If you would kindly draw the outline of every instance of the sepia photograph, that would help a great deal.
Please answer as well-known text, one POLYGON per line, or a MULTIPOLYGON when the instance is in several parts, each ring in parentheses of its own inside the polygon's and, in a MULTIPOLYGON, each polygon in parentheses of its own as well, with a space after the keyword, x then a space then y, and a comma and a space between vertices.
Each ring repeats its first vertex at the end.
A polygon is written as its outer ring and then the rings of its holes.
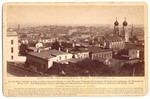
POLYGON ((145 30, 145 7, 144 3, 135 5, 129 5, 131 4, 123 5, 118 4, 102 5, 93 5, 89 3, 80 4, 69 5, 58 4, 50 5, 49 4, 43 5, 37 4, 39 5, 22 5, 16 4, 12 5, 6 4, 6 16, 5 25, 4 29, 6 38, 4 38, 6 45, 4 45, 7 56, 4 56, 6 60, 7 66, 7 76, 10 77, 144 77, 145 75, 145 34, 147 34, 145 30))
POLYGON ((104 2, 106 3, 98 2, 57 2, 59 3, 51 2, 31 2, 26 3, 24 2, 3 3, 3 33, 2 37, 3 41, 3 58, 3 95, 16 97, 17 96, 34 96, 38 97, 55 96, 143 96, 147 94, 148 90, 148 11, 147 4, 140 2, 104 2))

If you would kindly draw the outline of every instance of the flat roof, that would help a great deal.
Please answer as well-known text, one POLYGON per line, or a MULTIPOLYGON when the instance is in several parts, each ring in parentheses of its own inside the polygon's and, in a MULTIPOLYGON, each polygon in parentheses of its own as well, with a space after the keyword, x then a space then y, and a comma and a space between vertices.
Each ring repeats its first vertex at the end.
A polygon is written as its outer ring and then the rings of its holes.
POLYGON ((52 50, 46 50, 39 52, 41 53, 35 52, 29 52, 28 55, 30 55, 44 59, 49 59, 55 57, 55 54, 57 56, 58 55, 69 54, 71 53, 61 52, 63 51, 58 51, 54 49, 52 50))
POLYGON ((105 39, 109 42, 118 42, 123 41, 121 37, 117 36, 104 36, 105 39))
POLYGON ((37 50, 37 48, 35 47, 29 47, 26 49, 31 50, 37 50))
POLYGON ((17 32, 13 31, 8 31, 7 34, 7 36, 18 36, 17 32))
POLYGON ((72 63, 76 63, 83 60, 83 58, 71 58, 71 59, 60 61, 56 61, 56 63, 62 63, 62 64, 71 62, 72 63))
POLYGON ((110 49, 103 49, 98 47, 92 46, 94 47, 88 47, 88 50, 91 52, 96 53, 100 52, 104 52, 113 51, 110 49))

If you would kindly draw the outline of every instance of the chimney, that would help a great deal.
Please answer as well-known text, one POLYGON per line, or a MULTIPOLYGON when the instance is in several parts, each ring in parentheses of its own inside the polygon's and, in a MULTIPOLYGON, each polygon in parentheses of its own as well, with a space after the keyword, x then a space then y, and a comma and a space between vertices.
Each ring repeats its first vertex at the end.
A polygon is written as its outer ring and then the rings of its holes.
POLYGON ((8 28, 8 31, 13 32, 15 30, 12 28, 8 28))
POLYGON ((72 47, 75 47, 75 43, 73 41, 72 47))
POLYGON ((59 46, 59 51, 61 51, 60 47, 59 46))
POLYGON ((39 49, 36 51, 39 53, 42 51, 39 49))
POLYGON ((66 53, 68 53, 68 47, 66 50, 66 53))
POLYGON ((61 40, 59 43, 60 47, 61 45, 61 40))
POLYGON ((103 48, 106 48, 106 42, 104 42, 103 48))

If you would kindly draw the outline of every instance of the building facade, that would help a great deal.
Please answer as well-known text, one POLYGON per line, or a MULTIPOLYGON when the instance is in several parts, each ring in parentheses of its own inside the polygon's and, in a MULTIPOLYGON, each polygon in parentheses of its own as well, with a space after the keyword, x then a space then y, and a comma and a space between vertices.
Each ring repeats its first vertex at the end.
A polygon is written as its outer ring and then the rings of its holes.
POLYGON ((89 53, 88 48, 78 48, 74 47, 76 48, 71 48, 69 49, 69 53, 72 53, 73 54, 73 58, 81 58, 81 59, 85 58, 89 58, 89 53))
POLYGON ((103 43, 105 44, 103 44, 104 48, 113 49, 123 49, 125 47, 125 43, 123 39, 121 37, 117 36, 105 36, 103 37, 104 41, 103 43))
POLYGON ((133 48, 129 49, 123 49, 123 50, 119 52, 119 55, 124 59, 136 59, 140 58, 140 50, 136 49, 131 49, 133 48))
POLYGON ((72 58, 72 54, 60 51, 54 50, 46 50, 48 51, 43 51, 39 52, 41 51, 33 52, 29 52, 27 56, 26 65, 30 66, 28 67, 34 69, 36 71, 44 72, 45 71, 49 68, 53 66, 53 62, 56 61, 61 61, 65 60, 70 59, 72 58))
POLYGON ((97 59, 112 59, 112 50, 110 49, 103 49, 96 47, 91 47, 93 48, 89 48, 90 53, 89 54, 90 59, 94 60, 97 59))
POLYGON ((18 36, 17 32, 15 32, 12 30, 8 30, 7 33, 7 41, 6 45, 7 57, 7 61, 17 61, 18 59, 18 55, 19 51, 18 48, 19 50, 18 45, 18 36))

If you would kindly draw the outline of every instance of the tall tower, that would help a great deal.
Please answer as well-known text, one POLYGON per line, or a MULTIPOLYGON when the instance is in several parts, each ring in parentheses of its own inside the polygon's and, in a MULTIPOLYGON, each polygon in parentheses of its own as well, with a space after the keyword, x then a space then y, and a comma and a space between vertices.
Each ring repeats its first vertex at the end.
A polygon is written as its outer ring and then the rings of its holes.
POLYGON ((133 35, 134 29, 133 24, 132 24, 130 37, 134 36, 133 35))
POLYGON ((119 22, 117 21, 117 17, 116 16, 116 21, 114 23, 114 32, 113 36, 119 36, 119 26, 118 28, 119 22))
POLYGON ((123 23, 123 31, 122 36, 125 41, 125 42, 129 42, 129 34, 127 28, 128 22, 127 24, 126 18, 126 16, 123 23))

